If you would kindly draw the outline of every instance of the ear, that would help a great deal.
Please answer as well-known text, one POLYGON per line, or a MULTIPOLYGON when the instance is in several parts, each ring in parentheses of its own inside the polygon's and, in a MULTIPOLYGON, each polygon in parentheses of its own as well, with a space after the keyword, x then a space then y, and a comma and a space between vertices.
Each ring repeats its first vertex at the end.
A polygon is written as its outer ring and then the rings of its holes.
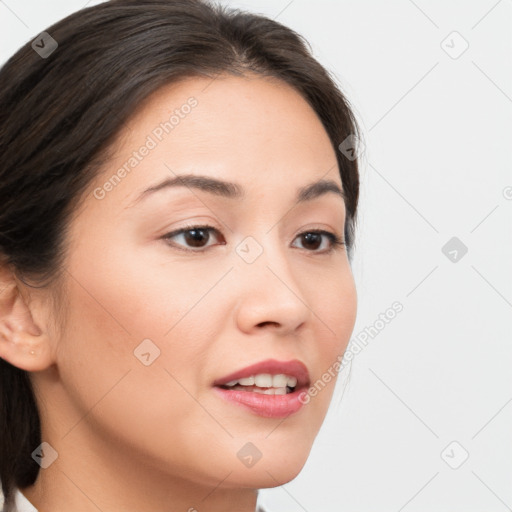
POLYGON ((29 306, 31 304, 30 295, 24 288, 28 288, 15 277, 14 273, 8 265, 0 263, 0 357, 20 369, 33 372, 46 369, 53 364, 52 348, 48 334, 34 322, 32 312, 29 306))

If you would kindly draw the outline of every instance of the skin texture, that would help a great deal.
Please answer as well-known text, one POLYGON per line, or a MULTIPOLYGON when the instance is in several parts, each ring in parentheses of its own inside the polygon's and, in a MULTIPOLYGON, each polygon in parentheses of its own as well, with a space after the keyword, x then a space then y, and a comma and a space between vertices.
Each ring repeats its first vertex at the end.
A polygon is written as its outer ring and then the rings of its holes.
MULTIPOLYGON (((271 358, 285 361, 298 359, 306 365, 313 384, 347 347, 356 320, 357 298, 355 285, 345 247, 338 246, 329 254, 330 241, 324 236, 320 245, 306 245, 299 233, 320 228, 344 237, 345 207, 342 198, 332 192, 294 207, 296 189, 320 179, 332 179, 342 187, 334 150, 316 114, 295 90, 281 82, 249 74, 242 77, 192 78, 160 89, 144 103, 121 133, 113 159, 86 193, 70 224, 64 280, 66 302, 59 304, 58 323, 49 299, 50 289, 34 290, 2 273, 3 284, 12 284, 3 295, 1 357, 30 372, 41 414, 43 437, 59 454, 47 469, 41 469, 36 484, 21 491, 42 512, 96 512, 181 510, 254 512, 258 488, 278 486, 293 479, 303 467, 331 400, 334 378, 303 409, 285 419, 265 418, 220 398, 212 389, 212 381, 252 364, 271 358), (142 161, 100 200, 93 195, 165 119, 192 96, 198 103, 142 161), (221 197, 185 187, 162 190, 136 203, 139 193, 165 178, 187 173, 200 174, 236 182, 246 190, 244 200, 221 197), (213 226, 204 252, 187 252, 171 245, 162 235, 191 224, 213 226), (234 249, 250 235, 264 251, 253 263, 246 263, 234 249), (133 353, 145 338, 152 340, 161 354, 147 367, 133 353), (242 464, 236 453, 249 441, 263 454, 251 469, 242 464)), ((198 251, 180 234, 172 239, 175 245, 198 251)))

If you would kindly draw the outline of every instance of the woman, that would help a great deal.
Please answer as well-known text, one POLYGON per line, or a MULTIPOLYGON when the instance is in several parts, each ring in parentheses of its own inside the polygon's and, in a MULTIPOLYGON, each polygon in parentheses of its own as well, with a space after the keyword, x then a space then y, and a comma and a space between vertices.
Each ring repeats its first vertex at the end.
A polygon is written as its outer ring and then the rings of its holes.
POLYGON ((11 57, 0 71, 1 158, 0 267, 0 475, 7 511, 149 511, 162 510, 255 511, 260 488, 276 487, 293 479, 302 468, 327 411, 342 357, 356 321, 357 299, 351 268, 359 184, 357 160, 351 144, 358 138, 357 125, 346 99, 297 34, 271 19, 193 0, 118 0, 85 9, 53 25, 11 57))

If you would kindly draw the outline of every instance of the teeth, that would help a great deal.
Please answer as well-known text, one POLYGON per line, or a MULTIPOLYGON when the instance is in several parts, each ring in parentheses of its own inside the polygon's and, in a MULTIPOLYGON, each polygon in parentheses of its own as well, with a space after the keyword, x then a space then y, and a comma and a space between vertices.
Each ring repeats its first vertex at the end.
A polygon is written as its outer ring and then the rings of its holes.
MULTIPOLYGON (((297 383, 297 378, 283 374, 272 375, 270 374, 258 374, 253 376, 242 378, 228 382, 224 386, 233 387, 237 385, 246 386, 256 386, 260 388, 270 388, 263 391, 270 391, 275 388, 277 394, 286 394, 286 387, 295 387, 297 383), (285 393, 280 392, 284 388, 285 393)), ((253 390, 256 392, 261 392, 264 390, 253 390)), ((267 394, 273 394, 275 393, 264 393, 267 394)))
POLYGON ((294 377, 288 377, 287 380, 288 380, 287 385, 290 387, 295 387, 297 383, 297 379, 294 377))
POLYGON ((283 395, 287 394, 287 392, 286 387, 280 387, 280 388, 254 389, 253 391, 260 394, 273 395, 283 395))
POLYGON ((254 377, 255 382, 255 385, 259 387, 272 387, 272 375, 268 374, 259 374, 254 377))
POLYGON ((274 375, 272 378, 272 387, 277 388, 282 387, 286 387, 287 385, 288 378, 286 375, 282 374, 277 374, 279 375, 274 375))

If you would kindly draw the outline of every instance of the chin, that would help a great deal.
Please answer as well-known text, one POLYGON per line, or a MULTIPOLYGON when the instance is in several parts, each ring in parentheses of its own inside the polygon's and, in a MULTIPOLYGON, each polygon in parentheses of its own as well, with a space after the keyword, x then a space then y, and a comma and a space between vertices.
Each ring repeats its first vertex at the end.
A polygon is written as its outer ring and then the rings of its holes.
POLYGON ((306 463, 309 454, 309 450, 298 450, 294 453, 284 453, 277 450, 268 457, 263 457, 251 467, 238 467, 232 474, 229 479, 231 485, 238 486, 245 486, 253 488, 273 488, 287 483, 296 478, 306 463))

